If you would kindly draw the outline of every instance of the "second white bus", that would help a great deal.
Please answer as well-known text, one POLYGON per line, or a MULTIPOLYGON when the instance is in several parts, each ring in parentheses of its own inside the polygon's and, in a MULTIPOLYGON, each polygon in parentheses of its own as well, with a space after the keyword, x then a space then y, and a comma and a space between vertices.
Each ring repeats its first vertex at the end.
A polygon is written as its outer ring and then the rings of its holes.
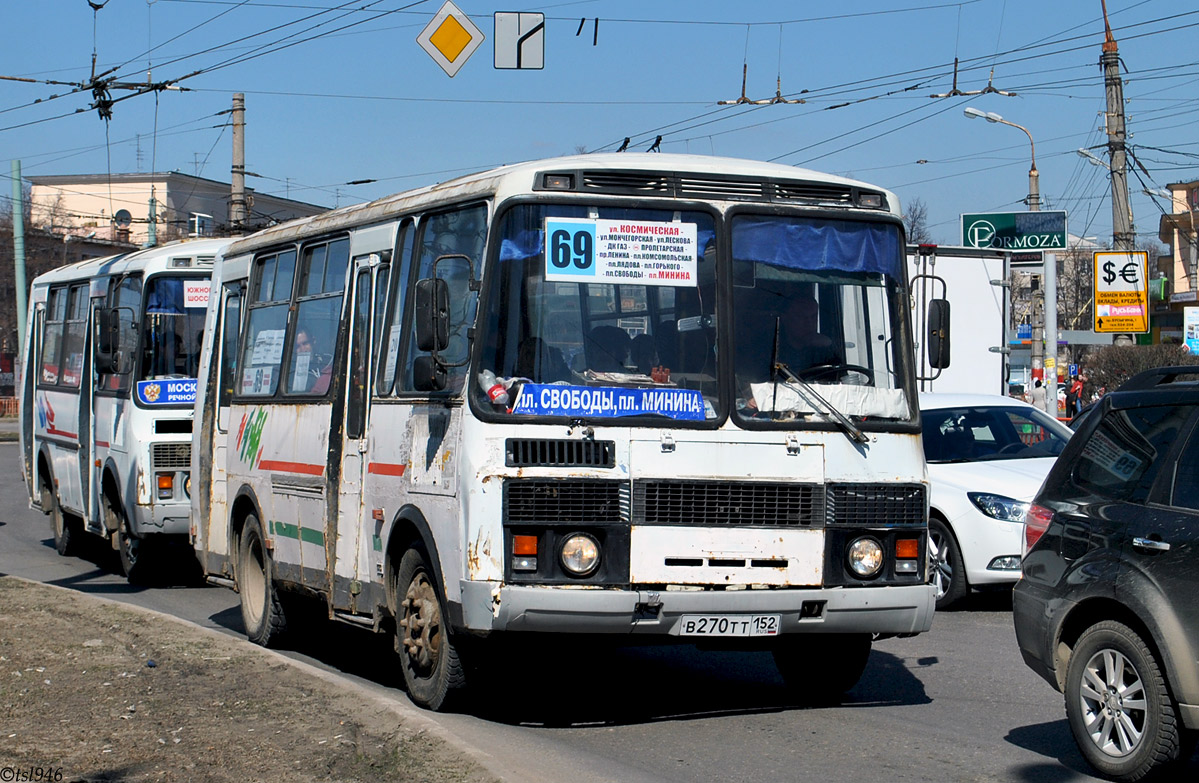
POLYGON ((72 264, 39 276, 32 282, 26 342, 23 347, 20 401, 22 468, 33 506, 51 517, 55 547, 61 555, 73 553, 84 534, 94 534, 111 541, 125 575, 135 580, 158 556, 143 557, 150 548, 169 543, 190 560, 187 538, 190 526, 189 482, 196 379, 214 259, 230 239, 207 239, 181 242, 72 264))

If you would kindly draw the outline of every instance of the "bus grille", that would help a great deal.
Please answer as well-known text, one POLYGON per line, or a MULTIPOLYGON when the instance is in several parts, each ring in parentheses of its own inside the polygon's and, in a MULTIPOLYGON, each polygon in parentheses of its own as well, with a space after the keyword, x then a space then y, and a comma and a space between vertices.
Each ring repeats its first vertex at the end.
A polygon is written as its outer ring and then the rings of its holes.
POLYGON ((766 482, 724 482, 657 480, 635 481, 633 495, 633 518, 638 523, 656 525, 805 527, 822 526, 825 517, 823 488, 819 485, 766 482))
POLYGON ((505 442, 506 465, 512 467, 597 467, 610 468, 615 466, 615 443, 611 441, 541 439, 521 439, 511 438, 505 442))
POLYGON ((156 443, 152 445, 152 465, 155 470, 185 470, 190 468, 191 458, 191 444, 186 442, 180 443, 156 443))
POLYGON ((827 490, 827 521, 828 525, 889 526, 923 525, 925 519, 925 488, 921 485, 863 484, 829 484, 827 490))
POLYGON ((545 479, 506 480, 504 487, 504 520, 510 523, 616 523, 628 518, 626 513, 622 513, 622 496, 628 497, 622 490, 628 485, 624 482, 600 480, 545 479))

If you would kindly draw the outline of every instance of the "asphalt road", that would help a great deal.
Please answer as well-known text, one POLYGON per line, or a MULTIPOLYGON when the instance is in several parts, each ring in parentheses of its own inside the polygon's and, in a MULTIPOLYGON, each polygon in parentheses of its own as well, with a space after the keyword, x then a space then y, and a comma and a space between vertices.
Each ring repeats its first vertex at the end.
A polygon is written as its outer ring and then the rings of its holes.
MULTIPOLYGON (((598 781, 889 781, 1096 781, 1076 749, 1065 720, 1062 698, 1023 665, 1015 644, 1008 595, 976 596, 965 611, 937 615, 931 632, 911 639, 889 639, 876 644, 866 673, 841 706, 805 710, 786 702, 769 654, 700 652, 693 647, 565 650, 551 647, 527 647, 506 664, 504 681, 496 683, 487 705, 471 714, 423 715, 471 748, 496 773, 511 780, 583 783, 598 781)), ((132 587, 114 572, 110 553, 96 549, 79 558, 60 558, 54 551, 46 518, 28 509, 14 444, 0 443, 0 573, 30 578, 169 613, 241 637, 242 631, 236 594, 224 588, 184 586, 132 587)), ((389 642, 362 629, 334 624, 288 654, 404 702, 389 642)), ((1198 756, 1184 772, 1184 779, 1199 779, 1198 756)), ((812 661, 812 678, 820 678, 820 661, 812 661)))

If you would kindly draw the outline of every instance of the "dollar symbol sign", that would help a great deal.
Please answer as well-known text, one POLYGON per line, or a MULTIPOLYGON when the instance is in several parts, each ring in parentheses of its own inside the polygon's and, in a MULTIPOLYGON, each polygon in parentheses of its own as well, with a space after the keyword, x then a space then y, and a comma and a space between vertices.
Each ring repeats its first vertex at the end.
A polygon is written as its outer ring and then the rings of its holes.
POLYGON ((1114 261, 1106 261, 1103 266, 1103 278, 1105 283, 1112 283, 1116 277, 1116 274, 1114 270, 1114 261))

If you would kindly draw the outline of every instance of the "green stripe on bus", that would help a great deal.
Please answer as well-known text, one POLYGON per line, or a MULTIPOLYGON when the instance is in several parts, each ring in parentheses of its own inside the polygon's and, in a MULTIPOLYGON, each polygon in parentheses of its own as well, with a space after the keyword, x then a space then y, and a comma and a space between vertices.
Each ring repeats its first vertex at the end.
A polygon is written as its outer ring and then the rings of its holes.
POLYGON ((272 535, 299 540, 303 542, 323 546, 325 542, 323 532, 281 522, 273 521, 270 524, 272 535))

